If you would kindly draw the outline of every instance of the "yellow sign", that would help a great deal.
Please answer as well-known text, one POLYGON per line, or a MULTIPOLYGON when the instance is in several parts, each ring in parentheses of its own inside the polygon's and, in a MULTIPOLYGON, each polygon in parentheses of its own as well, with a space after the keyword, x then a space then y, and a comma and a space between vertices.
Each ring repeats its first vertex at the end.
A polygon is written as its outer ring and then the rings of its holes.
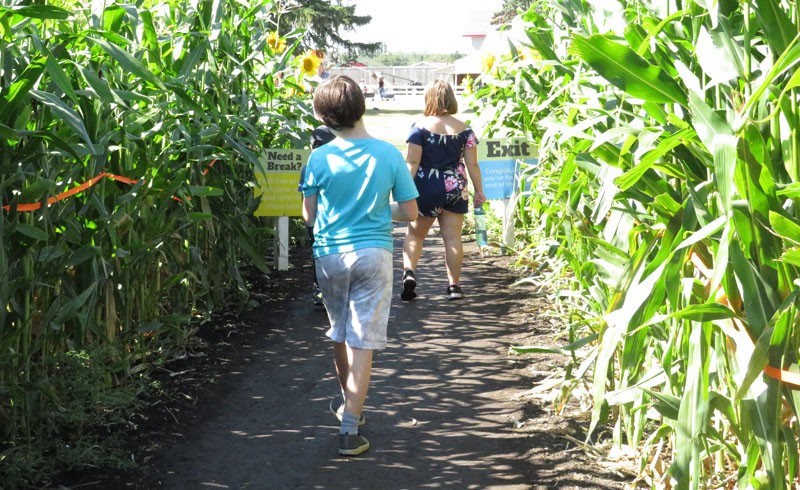
POLYGON ((308 161, 310 150, 272 149, 265 151, 260 160, 260 166, 255 173, 256 184, 255 197, 260 199, 260 203, 253 215, 257 216, 302 216, 302 195, 298 190, 301 167, 308 161))

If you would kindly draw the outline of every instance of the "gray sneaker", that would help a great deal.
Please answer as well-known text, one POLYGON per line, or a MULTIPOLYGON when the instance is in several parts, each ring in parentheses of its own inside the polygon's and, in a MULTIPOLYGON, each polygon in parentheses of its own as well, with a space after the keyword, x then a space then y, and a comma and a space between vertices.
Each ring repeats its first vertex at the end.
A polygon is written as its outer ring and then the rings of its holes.
POLYGON ((366 451, 370 448, 370 444, 367 439, 359 435, 351 435, 348 433, 339 435, 339 454, 345 456, 356 456, 366 451))
MULTIPOLYGON (((333 408, 334 399, 332 399, 329 405, 329 409, 331 413, 335 416, 340 423, 341 423, 344 410, 344 404, 340 405, 338 409, 333 408)), ((358 424, 359 427, 364 425, 366 422, 363 412, 360 416, 358 424)))

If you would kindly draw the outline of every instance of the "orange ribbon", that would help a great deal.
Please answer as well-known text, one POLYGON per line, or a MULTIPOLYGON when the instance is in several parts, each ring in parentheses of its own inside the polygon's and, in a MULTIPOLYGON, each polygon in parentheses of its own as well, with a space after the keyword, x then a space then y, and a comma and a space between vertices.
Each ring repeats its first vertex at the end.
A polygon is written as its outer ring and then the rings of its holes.
POLYGON ((796 389, 800 389, 800 373, 779 369, 772 366, 767 366, 763 369, 765 374, 788 385, 789 388, 796 389))
MULTIPOLYGON (((100 174, 74 188, 47 199, 48 206, 86 190, 94 185, 104 177, 120 182, 132 185, 138 183, 139 180, 104 172, 100 174)), ((17 212, 29 212, 39 210, 42 206, 41 202, 22 204, 16 206, 17 212)), ((215 158, 202 173, 205 176, 218 160, 215 158)), ((11 205, 4 205, 3 210, 10 211, 12 207, 11 205)), ((173 196, 174 200, 182 202, 180 198, 173 196)))
MULTIPOLYGON (((110 179, 128 184, 136 184, 138 180, 125 177, 109 173, 104 172, 100 174, 74 188, 47 199, 47 204, 50 205, 84 191, 96 184, 101 179, 105 177, 110 179)), ((16 206, 16 210, 20 212, 31 212, 39 209, 43 206, 40 201, 35 203, 21 204, 16 206)), ((4 204, 3 209, 7 211, 11 210, 12 206, 4 204)))

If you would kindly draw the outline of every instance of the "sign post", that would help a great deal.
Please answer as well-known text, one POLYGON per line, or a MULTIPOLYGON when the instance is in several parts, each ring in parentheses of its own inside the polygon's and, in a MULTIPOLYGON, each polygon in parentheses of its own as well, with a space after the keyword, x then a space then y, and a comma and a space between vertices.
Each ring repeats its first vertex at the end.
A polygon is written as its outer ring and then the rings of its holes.
POLYGON ((258 216, 278 216, 275 261, 275 265, 278 270, 288 270, 289 262, 288 258, 289 242, 289 224, 288 217, 302 216, 302 198, 298 191, 298 185, 301 167, 307 162, 310 150, 276 149, 269 149, 260 157, 260 164, 255 173, 256 184, 255 197, 260 198, 260 203, 253 215, 258 216))
POLYGON ((500 209, 495 213, 502 216, 503 236, 503 245, 513 248, 515 241, 514 225, 515 196, 519 186, 522 163, 532 167, 538 164, 538 149, 535 144, 523 139, 513 138, 501 139, 484 139, 478 147, 478 159, 480 163, 484 192, 488 200, 500 201, 500 209))

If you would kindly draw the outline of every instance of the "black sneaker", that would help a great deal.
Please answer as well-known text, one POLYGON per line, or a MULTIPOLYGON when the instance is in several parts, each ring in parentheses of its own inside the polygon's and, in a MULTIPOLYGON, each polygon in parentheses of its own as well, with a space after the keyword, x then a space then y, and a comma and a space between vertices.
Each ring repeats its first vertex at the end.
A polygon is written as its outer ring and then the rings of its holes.
POLYGON ((449 300, 456 300, 464 298, 464 294, 459 285, 457 284, 453 284, 448 287, 447 292, 449 300))
POLYGON ((367 439, 359 435, 351 435, 348 433, 339 435, 339 454, 345 456, 356 456, 366 451, 370 448, 370 444, 367 439))
POLYGON ((401 299, 405 301, 409 301, 414 299, 417 295, 415 291, 416 283, 415 274, 413 270, 407 269, 404 273, 402 285, 403 289, 401 293, 401 299))

